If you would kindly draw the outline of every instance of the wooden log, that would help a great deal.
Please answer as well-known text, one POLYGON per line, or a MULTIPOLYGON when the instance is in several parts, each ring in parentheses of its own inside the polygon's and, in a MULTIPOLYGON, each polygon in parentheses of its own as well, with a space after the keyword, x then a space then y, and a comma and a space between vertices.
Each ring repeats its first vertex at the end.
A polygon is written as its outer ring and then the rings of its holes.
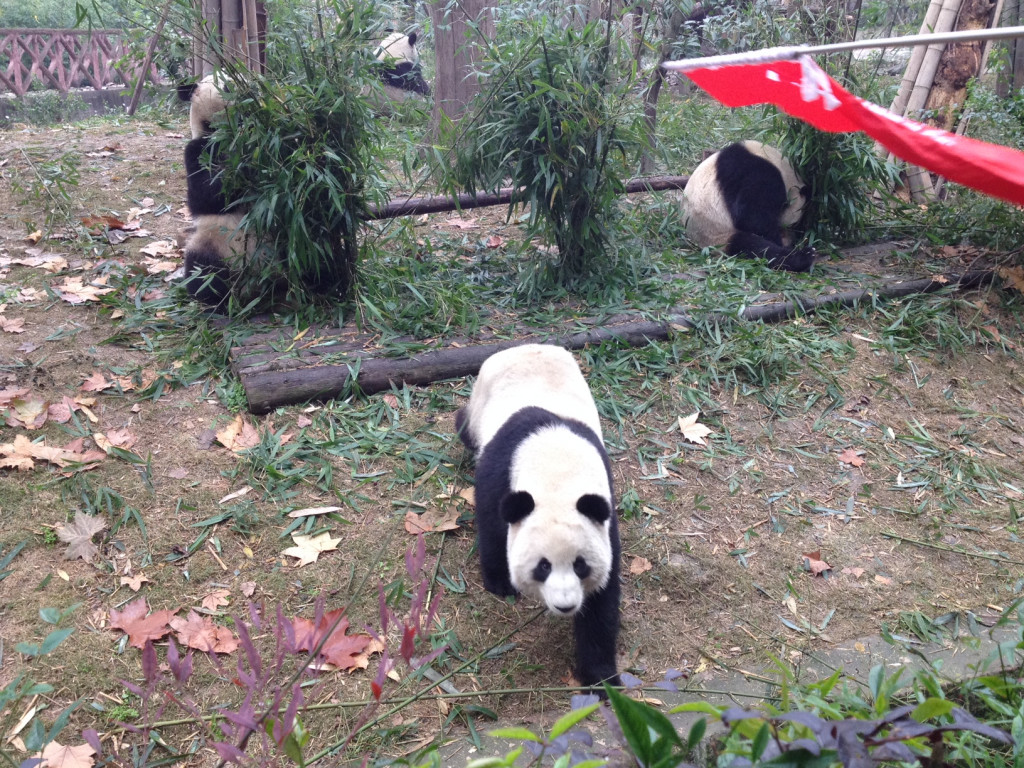
MULTIPOLYGON (((410 215, 417 215, 511 204, 516 199, 516 190, 508 186, 493 193, 483 193, 474 195, 462 194, 453 197, 448 195, 433 195, 418 197, 407 197, 394 200, 383 206, 370 208, 368 219, 378 220, 410 215)), ((684 188, 688 180, 688 176, 656 176, 629 180, 624 185, 626 194, 679 190, 684 188)))
MULTIPOLYGON (((425 385, 439 380, 475 374, 484 360, 497 351, 530 342, 554 343, 569 349, 579 349, 591 344, 613 341, 638 346, 665 339, 678 327, 693 328, 693 321, 685 314, 675 313, 660 321, 639 321, 566 335, 531 336, 488 344, 441 349, 401 358, 363 358, 349 365, 325 365, 282 371, 268 371, 240 376, 252 413, 265 413, 279 406, 337 397, 346 391, 354 374, 356 387, 366 395, 403 385, 425 385)), ((776 322, 828 306, 851 306, 871 298, 897 298, 918 293, 929 293, 945 287, 953 287, 961 290, 976 287, 992 279, 993 272, 977 270, 958 276, 938 277, 892 283, 876 289, 862 289, 818 296, 800 297, 791 301, 748 307, 738 317, 748 321, 776 322)), ((719 314, 713 318, 723 321, 737 318, 719 314)))

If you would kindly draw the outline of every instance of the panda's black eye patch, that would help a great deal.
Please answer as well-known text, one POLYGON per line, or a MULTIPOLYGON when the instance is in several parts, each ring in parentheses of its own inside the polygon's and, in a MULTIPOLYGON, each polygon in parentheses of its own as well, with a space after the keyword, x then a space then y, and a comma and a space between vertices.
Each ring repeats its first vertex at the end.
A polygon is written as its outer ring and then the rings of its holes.
POLYGON ((573 567, 574 571, 581 580, 586 579, 591 573, 591 568, 583 557, 579 556, 574 560, 573 567))
POLYGON ((550 574, 552 569, 551 563, 546 558, 542 558, 537 564, 533 570, 532 575, 537 582, 544 582, 550 574))

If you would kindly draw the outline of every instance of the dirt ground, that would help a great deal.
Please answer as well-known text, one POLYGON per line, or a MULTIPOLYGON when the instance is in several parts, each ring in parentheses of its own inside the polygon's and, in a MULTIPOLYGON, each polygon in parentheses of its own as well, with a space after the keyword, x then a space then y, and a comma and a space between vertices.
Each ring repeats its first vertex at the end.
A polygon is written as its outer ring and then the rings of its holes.
MULTIPOLYGON (((453 434, 454 412, 470 391, 465 381, 451 381, 394 395, 287 408, 247 421, 263 436, 281 429, 305 450, 327 445, 334 494, 308 476, 274 496, 266 492, 282 481, 265 467, 303 467, 303 454, 277 464, 265 441, 258 459, 234 454, 213 437, 233 421, 238 389, 203 364, 226 359, 224 344, 213 335, 197 339, 167 277, 181 255, 144 258, 141 247, 179 234, 185 197, 181 159, 187 120, 163 125, 141 120, 0 132, 0 319, 24 321, 0 332, 0 389, 24 388, 50 404, 92 397, 63 424, 53 417, 37 429, 0 425, 0 445, 24 435, 60 447, 82 437, 81 452, 103 446, 95 435, 128 434, 135 441, 82 472, 37 461, 34 469, 0 468, 0 557, 26 541, 0 581, 0 688, 23 672, 55 686, 44 698, 53 714, 80 696, 92 705, 75 713, 72 729, 112 730, 108 713, 114 703, 133 703, 120 682, 140 678, 140 654, 110 628, 110 614, 143 595, 152 609, 194 609, 214 590, 227 589, 229 604, 204 613, 227 625, 253 600, 311 618, 318 595, 333 609, 347 604, 354 625, 378 625, 377 579, 403 601, 416 584, 402 586, 403 554, 414 540, 403 527, 407 511, 457 510, 458 529, 427 535, 428 563, 439 557, 435 584, 446 585, 432 641, 450 644, 442 674, 497 644, 501 645, 449 681, 459 691, 497 691, 470 701, 511 721, 528 721, 565 708, 572 667, 569 625, 544 617, 515 632, 512 647, 498 641, 534 615, 536 605, 501 601, 483 591, 473 541, 471 506, 458 494, 470 485, 472 466, 453 434), (137 215, 149 235, 113 244, 52 239, 29 243, 27 220, 42 225, 56 178, 46 167, 70 152, 80 158, 69 216, 137 215), (290 546, 288 510, 341 505, 335 516, 308 518, 299 531, 329 530, 339 545, 300 569, 282 551, 290 546), (107 516, 93 562, 64 559, 53 529, 80 511, 107 516), (75 627, 73 638, 43 660, 17 652, 14 644, 40 641, 53 627, 39 617, 46 607, 69 611, 59 625, 75 627), (105 279, 120 299, 69 303, 57 288, 68 278, 105 279), (33 255, 60 254, 67 265, 47 261, 56 272, 13 262, 33 255), (81 388, 97 371, 122 383, 96 393, 81 388), (147 576, 137 593, 128 579, 147 576), (247 496, 223 499, 248 485, 247 496)), ((1024 430, 1019 301, 987 288, 958 300, 921 341, 885 346, 902 321, 861 309, 819 324, 797 320, 835 345, 836 356, 806 356, 782 382, 764 387, 745 379, 707 383, 701 354, 648 369, 626 349, 587 366, 605 415, 622 385, 638 407, 607 428, 621 515, 624 575, 619 667, 651 682, 678 668, 697 686, 723 668, 756 668, 773 655, 798 662, 800 653, 883 630, 918 640, 926 619, 971 612, 985 622, 1020 596, 1024 551, 1018 534, 1024 430), (684 441, 676 421, 698 409, 712 431, 707 447, 684 441), (974 343, 942 346, 948 318, 960 319, 974 343)), ((443 732, 465 738, 468 720, 483 714, 440 699, 410 706, 384 721, 374 750, 404 753, 443 732)), ((365 671, 323 674, 317 701, 366 700, 377 660, 365 671)), ((224 675, 202 660, 202 685, 192 693, 206 707, 236 695, 224 675)), ((322 733, 355 720, 318 721, 322 733)), ((195 728, 163 734, 184 744, 195 728)))

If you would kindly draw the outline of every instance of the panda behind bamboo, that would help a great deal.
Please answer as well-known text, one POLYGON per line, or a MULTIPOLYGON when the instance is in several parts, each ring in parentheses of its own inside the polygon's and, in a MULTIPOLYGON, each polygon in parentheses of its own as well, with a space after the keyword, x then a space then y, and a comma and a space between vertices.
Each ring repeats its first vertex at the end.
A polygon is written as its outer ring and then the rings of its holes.
POLYGON ((616 665, 616 644, 619 627, 620 579, 620 546, 610 463, 604 448, 597 409, 587 384, 573 356, 561 347, 534 344, 515 347, 494 354, 483 363, 468 404, 456 414, 457 434, 476 455, 475 489, 477 538, 485 589, 501 597, 521 593, 543 602, 552 615, 574 618, 577 679, 588 688, 604 682, 620 686, 616 665))
POLYGON ((688 234, 701 247, 722 246, 729 255, 766 259, 770 268, 798 272, 808 271, 814 262, 815 250, 810 247, 795 248, 785 245, 785 231, 799 222, 808 200, 808 190, 789 161, 776 148, 754 141, 743 141, 728 146, 704 160, 691 174, 682 196, 682 210, 688 234))
POLYGON ((241 226, 245 211, 226 198, 222 186, 217 158, 212 156, 208 167, 202 158, 211 151, 210 135, 213 131, 212 123, 226 107, 225 97, 215 75, 209 75, 198 82, 177 87, 179 98, 190 103, 190 125, 193 138, 187 143, 184 155, 187 186, 187 201, 195 229, 186 240, 184 265, 185 287, 190 295, 208 305, 219 307, 227 300, 233 280, 232 272, 243 261, 263 252, 241 226))

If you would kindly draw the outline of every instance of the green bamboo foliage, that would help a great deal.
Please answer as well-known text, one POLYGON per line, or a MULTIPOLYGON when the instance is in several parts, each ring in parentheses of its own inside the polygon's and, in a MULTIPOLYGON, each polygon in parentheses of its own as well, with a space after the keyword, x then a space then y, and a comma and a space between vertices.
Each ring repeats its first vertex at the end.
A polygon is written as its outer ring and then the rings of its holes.
POLYGON ((471 122, 456 145, 456 178, 468 190, 493 190, 510 183, 524 191, 518 201, 529 205, 528 228, 559 247, 554 276, 566 286, 585 276, 604 272, 614 260, 613 224, 625 174, 625 157, 636 149, 638 130, 637 99, 627 97, 632 75, 628 57, 619 57, 608 25, 598 20, 581 29, 561 28, 547 18, 521 22, 514 37, 493 45, 490 61, 482 66, 487 80, 471 122))
POLYGON ((313 18, 275 18, 275 35, 268 51, 268 77, 262 78, 232 71, 235 91, 228 108, 226 126, 216 135, 228 196, 240 195, 240 205, 247 209, 247 231, 253 234, 274 257, 254 259, 242 275, 237 295, 265 297, 284 288, 290 300, 307 304, 314 293, 338 300, 348 296, 354 282, 359 258, 358 228, 366 208, 366 197, 383 190, 378 163, 380 134, 367 95, 378 86, 372 75, 372 30, 377 23, 371 5, 334 3, 318 8, 313 18))

